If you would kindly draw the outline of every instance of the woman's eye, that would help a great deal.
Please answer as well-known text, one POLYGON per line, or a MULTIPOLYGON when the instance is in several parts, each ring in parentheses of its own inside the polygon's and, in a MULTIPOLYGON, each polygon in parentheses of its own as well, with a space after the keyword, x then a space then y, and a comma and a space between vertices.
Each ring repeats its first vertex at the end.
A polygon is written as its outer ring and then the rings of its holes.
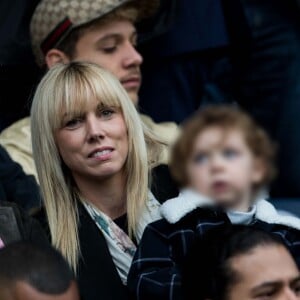
POLYGON ((66 124, 63 126, 69 129, 73 129, 76 128, 81 124, 82 120, 83 119, 77 118, 73 118, 75 119, 72 119, 64 123, 66 124))
POLYGON ((202 164, 206 163, 208 159, 208 155, 203 153, 199 153, 195 155, 193 161, 197 164, 202 164))
POLYGON ((223 152, 223 156, 228 159, 233 159, 237 157, 238 157, 239 153, 234 149, 225 149, 223 152))
POLYGON ((101 115, 102 116, 106 118, 109 118, 113 115, 115 111, 111 109, 104 109, 100 111, 101 115))

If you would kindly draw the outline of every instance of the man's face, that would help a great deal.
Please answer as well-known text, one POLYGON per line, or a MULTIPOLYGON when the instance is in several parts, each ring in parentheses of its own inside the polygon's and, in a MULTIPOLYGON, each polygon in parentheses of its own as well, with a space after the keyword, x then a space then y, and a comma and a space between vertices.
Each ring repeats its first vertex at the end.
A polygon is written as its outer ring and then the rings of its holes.
POLYGON ((136 105, 138 101, 138 92, 140 87, 141 81, 140 66, 142 62, 142 58, 135 48, 137 36, 136 30, 131 22, 126 20, 116 20, 103 25, 95 26, 85 32, 79 39, 76 45, 74 61, 85 61, 95 63, 114 74, 120 81, 134 103, 136 105))
POLYGON ((235 257, 230 261, 230 266, 236 274, 238 279, 236 283, 229 287, 229 291, 226 299, 231 300, 248 300, 252 299, 261 300, 300 300, 300 273, 293 259, 286 249, 281 246, 273 245, 271 246, 262 246, 258 247, 249 253, 235 257))
POLYGON ((11 300, 78 300, 80 299, 78 289, 76 283, 74 282, 71 283, 70 286, 65 292, 58 295, 54 295, 43 293, 42 293, 38 291, 27 283, 23 281, 19 281, 15 283, 14 288, 10 290, 2 291, 2 295, 0 291, 0 299, 11 300))

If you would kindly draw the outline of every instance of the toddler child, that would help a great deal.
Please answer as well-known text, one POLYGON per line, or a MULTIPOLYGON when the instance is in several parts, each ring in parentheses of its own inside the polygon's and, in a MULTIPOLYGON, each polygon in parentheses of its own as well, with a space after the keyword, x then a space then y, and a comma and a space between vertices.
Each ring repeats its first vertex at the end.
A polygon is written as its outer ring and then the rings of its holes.
POLYGON ((278 235, 286 244, 300 266, 300 219, 290 216, 279 215, 273 205, 265 200, 267 187, 275 175, 274 161, 274 147, 266 134, 248 115, 234 107, 220 105, 205 108, 198 112, 183 125, 181 134, 173 148, 170 165, 171 173, 182 189, 178 197, 168 200, 161 206, 162 219, 148 225, 144 233, 131 267, 128 278, 128 286, 136 299, 143 300, 149 299, 154 300, 164 299, 173 300, 183 299, 181 287, 181 270, 185 257, 196 238, 201 238, 209 230, 218 226, 226 226, 232 224, 241 224, 255 227, 278 235))

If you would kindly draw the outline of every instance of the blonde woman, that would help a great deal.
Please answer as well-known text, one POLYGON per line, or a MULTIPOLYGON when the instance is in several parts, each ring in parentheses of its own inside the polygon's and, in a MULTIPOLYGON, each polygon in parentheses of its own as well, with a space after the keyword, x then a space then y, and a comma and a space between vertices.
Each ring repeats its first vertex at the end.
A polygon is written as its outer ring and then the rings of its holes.
POLYGON ((89 63, 74 62, 69 64, 60 64, 51 68, 39 84, 33 100, 31 114, 31 124, 33 151, 53 245, 60 250, 77 274, 80 289, 84 299, 126 299, 126 284, 127 274, 135 250, 145 226, 150 222, 159 218, 158 210, 159 204, 148 190, 148 176, 149 164, 154 163, 159 152, 159 144, 143 125, 137 112, 127 93, 117 79, 99 66, 89 63), (145 137, 148 143, 146 148, 145 137))

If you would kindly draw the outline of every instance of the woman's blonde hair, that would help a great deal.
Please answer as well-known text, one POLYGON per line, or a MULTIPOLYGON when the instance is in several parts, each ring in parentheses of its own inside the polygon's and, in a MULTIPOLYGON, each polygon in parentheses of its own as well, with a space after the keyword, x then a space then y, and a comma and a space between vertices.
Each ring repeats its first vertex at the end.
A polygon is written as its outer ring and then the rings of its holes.
POLYGON ((60 156, 55 140, 55 133, 62 125, 63 113, 76 114, 84 111, 88 102, 98 100, 102 105, 120 108, 128 131, 128 155, 125 165, 127 207, 128 226, 130 235, 134 235, 137 223, 138 215, 147 198, 148 188, 148 177, 149 163, 154 163, 159 152, 154 135, 143 125, 137 112, 127 93, 117 79, 105 70, 92 63, 73 62, 69 64, 60 64, 49 70, 40 83, 34 97, 31 110, 31 122, 33 153, 49 224, 53 245, 60 250, 76 272, 80 250, 78 234, 78 222, 77 201, 80 196, 70 173, 66 168, 60 156), (149 145, 150 154, 147 154, 147 148, 145 142, 145 137, 149 145))

